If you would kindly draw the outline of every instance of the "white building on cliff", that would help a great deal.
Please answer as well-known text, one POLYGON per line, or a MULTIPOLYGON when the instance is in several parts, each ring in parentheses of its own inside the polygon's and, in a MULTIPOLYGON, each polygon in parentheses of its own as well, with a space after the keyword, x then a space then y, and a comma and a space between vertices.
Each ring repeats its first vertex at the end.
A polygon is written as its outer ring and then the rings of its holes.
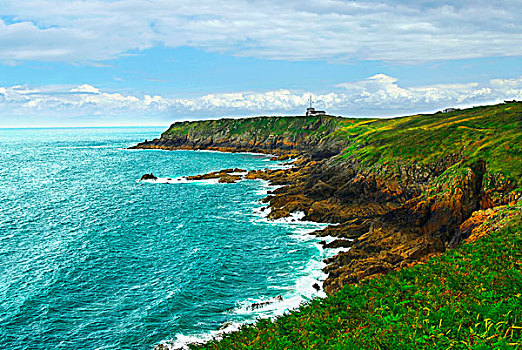
POLYGON ((326 115, 326 113, 325 111, 315 110, 312 105, 313 105, 312 97, 310 95, 309 102, 309 106, 306 110, 306 116, 311 116, 326 115))

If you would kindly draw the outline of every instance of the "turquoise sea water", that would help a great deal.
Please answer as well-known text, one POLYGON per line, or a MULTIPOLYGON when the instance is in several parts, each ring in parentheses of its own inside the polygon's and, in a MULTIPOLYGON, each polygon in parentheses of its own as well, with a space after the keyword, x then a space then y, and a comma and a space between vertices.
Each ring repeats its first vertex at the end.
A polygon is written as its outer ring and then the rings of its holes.
POLYGON ((137 182, 142 174, 152 172, 157 176, 170 177, 199 174, 230 167, 258 169, 280 165, 261 155, 184 151, 128 150, 124 148, 159 135, 164 128, 88 128, 84 129, 0 129, 0 349, 150 349, 160 342, 180 344, 187 340, 204 338, 221 327, 233 328, 236 324, 279 313, 315 295, 312 285, 315 278, 321 278, 321 260, 324 254, 305 232, 320 226, 312 223, 268 222, 261 216, 259 200, 266 195, 266 184, 260 181, 244 181, 236 184, 188 183, 165 184, 137 182), (280 294, 284 300, 256 310, 249 308, 252 303, 270 299, 280 294))

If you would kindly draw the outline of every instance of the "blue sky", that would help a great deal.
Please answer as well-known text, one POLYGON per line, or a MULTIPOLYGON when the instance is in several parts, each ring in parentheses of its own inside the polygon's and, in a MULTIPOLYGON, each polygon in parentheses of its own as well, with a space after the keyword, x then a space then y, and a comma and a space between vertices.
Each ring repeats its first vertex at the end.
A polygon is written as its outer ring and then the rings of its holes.
POLYGON ((278 2, 270 0, 256 1, 230 0, 225 2, 203 0, 194 5, 191 1, 143 0, 88 1, 27 0, 23 1, 4 1, 0 13, 0 126, 159 125, 166 125, 175 120, 281 114, 293 115, 302 113, 309 95, 313 96, 317 106, 333 114, 348 116, 391 116, 438 110, 450 106, 464 106, 496 102, 505 99, 522 99, 522 6, 515 1, 365 1, 315 0, 278 2))

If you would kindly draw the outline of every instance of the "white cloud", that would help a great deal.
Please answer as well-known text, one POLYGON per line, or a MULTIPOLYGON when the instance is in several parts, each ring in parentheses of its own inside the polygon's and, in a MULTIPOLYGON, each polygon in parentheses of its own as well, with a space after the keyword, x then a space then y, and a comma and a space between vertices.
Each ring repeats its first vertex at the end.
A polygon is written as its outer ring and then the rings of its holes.
POLYGON ((237 55, 275 59, 298 60, 314 59, 341 60, 351 59, 401 61, 437 60, 494 56, 522 56, 522 7, 517 1, 507 0, 479 1, 462 0, 448 1, 423 1, 375 0, 359 1, 327 0, 290 0, 286 1, 264 0, 198 0, 117 0, 113 1, 51 0, 8 0, 2 2, 0 26, 0 58, 5 61, 46 60, 75 62, 104 60, 117 57, 132 50, 141 50, 160 45, 171 47, 188 46, 237 55))
POLYGON ((45 86, 39 88, 23 86, 0 87, 0 125, 47 124, 77 125, 83 123, 87 117, 90 124, 156 124, 161 121, 168 122, 178 119, 188 119, 213 118, 226 116, 275 115, 294 115, 303 113, 310 95, 313 95, 317 108, 325 109, 331 114, 349 116, 373 116, 380 117, 437 110, 446 107, 466 106, 514 99, 522 100, 522 77, 513 79, 494 79, 484 83, 471 82, 463 84, 452 84, 415 87, 402 87, 395 78, 382 74, 377 74, 364 80, 339 84, 331 92, 320 94, 282 90, 263 92, 244 92, 220 94, 211 94, 194 98, 179 98, 147 95, 141 96, 127 95, 115 92, 106 92, 87 84, 75 87, 45 86))
POLYGON ((70 89, 70 92, 74 92, 87 93, 99 94, 100 92, 100 90, 99 89, 87 84, 86 84, 70 89))

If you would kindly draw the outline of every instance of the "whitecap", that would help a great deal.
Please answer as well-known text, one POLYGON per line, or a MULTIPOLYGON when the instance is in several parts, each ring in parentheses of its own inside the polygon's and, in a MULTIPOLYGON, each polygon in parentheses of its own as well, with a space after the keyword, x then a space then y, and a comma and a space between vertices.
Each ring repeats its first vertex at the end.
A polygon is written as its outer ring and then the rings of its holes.
POLYGON ((215 184, 219 183, 219 179, 211 179, 193 180, 189 180, 185 177, 178 177, 174 178, 166 177, 159 177, 156 179, 140 180, 138 181, 157 184, 185 184, 190 183, 211 184, 215 184))
MULTIPOLYGON (((338 238, 332 237, 319 237, 311 233, 325 228, 330 224, 304 221, 305 213, 301 211, 292 213, 289 217, 275 220, 268 220, 267 216, 272 212, 270 207, 263 205, 252 209, 253 216, 248 219, 254 224, 267 224, 286 227, 291 229, 290 237, 297 242, 306 242, 316 248, 317 252, 304 268, 297 272, 299 276, 293 285, 287 286, 272 285, 267 288, 276 291, 281 291, 281 299, 265 296, 238 301, 235 308, 226 312, 230 315, 229 320, 219 330, 190 335, 178 334, 172 339, 160 343, 168 349, 188 349, 189 344, 198 344, 207 342, 213 339, 220 339, 224 334, 236 331, 244 324, 254 323, 258 318, 275 318, 298 308, 305 303, 315 298, 322 298, 327 297, 321 285, 328 275, 322 271, 326 265, 323 260, 349 248, 324 249, 320 242, 324 241, 329 242, 338 238), (239 317, 242 322, 236 322, 239 317)), ((255 193, 262 195, 266 195, 268 191, 273 190, 282 186, 271 186, 267 180, 261 180, 261 189, 255 193)), ((288 253, 298 252, 298 249, 289 249, 288 253)), ((290 276, 290 271, 284 274, 290 276)), ((267 246, 262 249, 272 248, 267 246)))
POLYGON ((160 342, 164 349, 174 350, 189 349, 189 344, 201 344, 209 341, 213 339, 221 339, 225 334, 233 332, 238 331, 242 325, 242 323, 234 322, 227 322, 218 330, 205 333, 195 334, 191 335, 177 334, 173 339, 160 342))

